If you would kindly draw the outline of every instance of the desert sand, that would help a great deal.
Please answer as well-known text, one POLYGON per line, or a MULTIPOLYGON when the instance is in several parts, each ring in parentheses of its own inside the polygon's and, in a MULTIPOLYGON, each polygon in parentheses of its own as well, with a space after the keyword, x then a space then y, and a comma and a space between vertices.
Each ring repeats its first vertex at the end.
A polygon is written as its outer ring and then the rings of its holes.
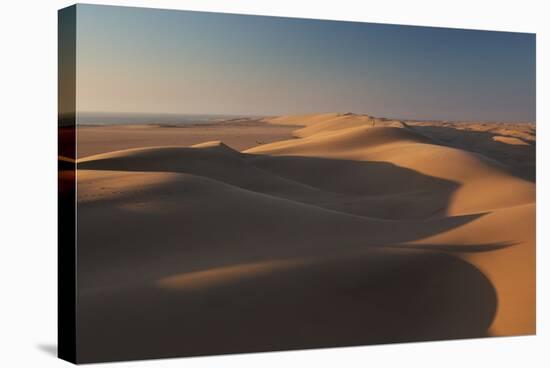
POLYGON ((291 138, 294 130, 299 127, 295 126, 262 123, 256 119, 248 119, 244 118, 217 123, 206 123, 179 125, 173 124, 110 125, 86 125, 78 127, 78 157, 83 157, 110 151, 144 147, 173 145, 186 146, 207 141, 218 140, 222 137, 224 142, 237 150, 244 150, 258 145, 291 138))
POLYGON ((535 334, 535 153, 536 132, 534 124, 422 122, 382 119, 363 115, 334 113, 270 118, 188 127, 132 126, 80 127, 78 133, 77 187, 78 191, 78 353, 82 362, 212 354, 524 334, 535 334))

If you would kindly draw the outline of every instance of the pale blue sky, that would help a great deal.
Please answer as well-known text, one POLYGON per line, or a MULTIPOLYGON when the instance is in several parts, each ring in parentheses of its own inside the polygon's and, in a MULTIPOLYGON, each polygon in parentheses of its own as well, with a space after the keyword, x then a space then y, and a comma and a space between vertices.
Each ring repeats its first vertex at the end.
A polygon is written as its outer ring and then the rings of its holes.
POLYGON ((77 5, 77 107, 79 111, 116 112, 237 114, 267 115, 324 112, 353 112, 400 118, 465 120, 535 121, 535 34, 477 31, 316 20, 88 5, 77 5))

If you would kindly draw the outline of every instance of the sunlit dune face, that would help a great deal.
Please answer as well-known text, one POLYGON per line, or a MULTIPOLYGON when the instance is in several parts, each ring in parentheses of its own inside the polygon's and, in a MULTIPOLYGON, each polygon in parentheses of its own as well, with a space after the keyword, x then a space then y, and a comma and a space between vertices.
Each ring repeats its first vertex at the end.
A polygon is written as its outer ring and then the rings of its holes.
POLYGON ((161 288, 165 289, 186 290, 192 290, 213 287, 236 282, 245 279, 269 274, 274 272, 293 268, 305 265, 308 261, 301 259, 292 259, 290 260, 278 260, 241 264, 230 266, 214 268, 206 270, 175 275, 164 278, 157 281, 157 285, 161 288))
POLYGON ((171 173, 153 173, 131 172, 108 171, 86 170, 79 170, 77 175, 78 197, 78 202, 83 203, 120 198, 129 195, 134 195, 145 192, 172 181, 176 175, 171 173))
POLYGON ((492 140, 498 142, 511 145, 518 145, 527 146, 530 144, 519 138, 514 137, 498 136, 494 136, 493 135, 492 140))

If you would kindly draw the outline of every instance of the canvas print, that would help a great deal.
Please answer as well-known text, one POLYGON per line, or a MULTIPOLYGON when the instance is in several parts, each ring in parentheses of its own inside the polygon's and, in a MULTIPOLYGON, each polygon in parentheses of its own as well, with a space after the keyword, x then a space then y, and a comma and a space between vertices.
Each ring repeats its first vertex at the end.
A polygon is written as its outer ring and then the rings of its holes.
POLYGON ((535 146, 535 38, 534 34, 92 5, 76 5, 59 11, 59 357, 78 363, 270 351, 535 334, 535 146))

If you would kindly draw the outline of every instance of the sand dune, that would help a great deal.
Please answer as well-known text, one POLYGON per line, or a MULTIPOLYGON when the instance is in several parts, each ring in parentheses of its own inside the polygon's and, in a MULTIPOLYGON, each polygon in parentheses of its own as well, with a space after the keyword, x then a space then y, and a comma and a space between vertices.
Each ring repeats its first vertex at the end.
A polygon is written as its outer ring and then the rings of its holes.
POLYGON ((82 158, 93 155, 118 150, 159 146, 189 146, 209 141, 222 139, 228 146, 240 150, 271 142, 292 138, 292 131, 298 127, 290 125, 267 124, 254 120, 232 120, 224 122, 178 125, 156 124, 124 125, 99 125, 95 126, 85 125, 78 127, 78 157, 82 158))
POLYGON ((531 181, 535 182, 536 144, 536 129, 534 124, 510 124, 463 122, 465 123, 423 122, 407 122, 408 126, 421 133, 432 138, 441 144, 467 151, 474 152, 495 160, 505 165, 512 174, 531 181), (527 144, 516 144, 522 141, 527 144), (493 137, 502 137, 496 139, 493 137))
POLYGON ((344 129, 369 126, 392 126, 403 127, 403 122, 396 120, 375 118, 365 114, 343 113, 328 113, 326 114, 300 115, 275 117, 262 120, 271 124, 282 125, 301 125, 305 127, 294 131, 293 135, 297 137, 307 137, 316 134, 323 133, 329 133, 344 129))
POLYGON ((272 143, 252 148, 244 152, 251 153, 286 154, 298 153, 303 154, 322 155, 318 157, 347 157, 351 158, 350 151, 356 159, 362 151, 368 150, 385 144, 398 143, 432 143, 429 139, 408 129, 392 127, 373 127, 361 126, 344 129, 317 134, 298 140, 290 140, 272 143))
POLYGON ((481 154, 448 146, 418 125, 354 114, 322 114, 266 118, 268 124, 299 126, 293 133, 298 138, 269 143, 240 152, 217 140, 188 146, 166 146, 128 149, 89 156, 78 161, 79 322, 82 327, 80 337, 81 361, 135 358, 158 357, 330 346, 535 333, 535 185, 514 174, 506 164, 481 154))
POLYGON ((528 145, 530 144, 521 139, 513 137, 501 136, 494 136, 491 138, 495 141, 500 142, 507 144, 514 145, 528 145))
MULTIPOLYGON (((387 163, 422 174, 423 178, 428 177, 442 179, 457 185, 447 209, 447 214, 452 215, 490 210, 532 202, 535 194, 534 184, 508 174, 504 165, 480 155, 436 144, 426 137, 406 128, 384 127, 359 127, 342 130, 328 135, 316 135, 303 139, 278 142, 249 149, 244 152, 262 155, 260 167, 274 169, 279 175, 297 180, 296 175, 300 175, 302 181, 307 182, 307 168, 286 167, 272 162, 282 161, 270 156, 310 156, 322 158, 383 163, 387 163)), ((361 183, 361 188, 372 188, 371 193, 386 193, 393 190, 397 187, 434 190, 430 187, 426 188, 424 183, 411 182, 401 177, 389 177, 385 175, 367 175, 363 178, 366 183, 361 183)), ((322 185, 336 190, 338 185, 349 185, 350 182, 357 183, 357 179, 351 172, 344 175, 335 174, 335 178, 327 178, 322 185)), ((309 170, 320 170, 313 167, 309 170)))

